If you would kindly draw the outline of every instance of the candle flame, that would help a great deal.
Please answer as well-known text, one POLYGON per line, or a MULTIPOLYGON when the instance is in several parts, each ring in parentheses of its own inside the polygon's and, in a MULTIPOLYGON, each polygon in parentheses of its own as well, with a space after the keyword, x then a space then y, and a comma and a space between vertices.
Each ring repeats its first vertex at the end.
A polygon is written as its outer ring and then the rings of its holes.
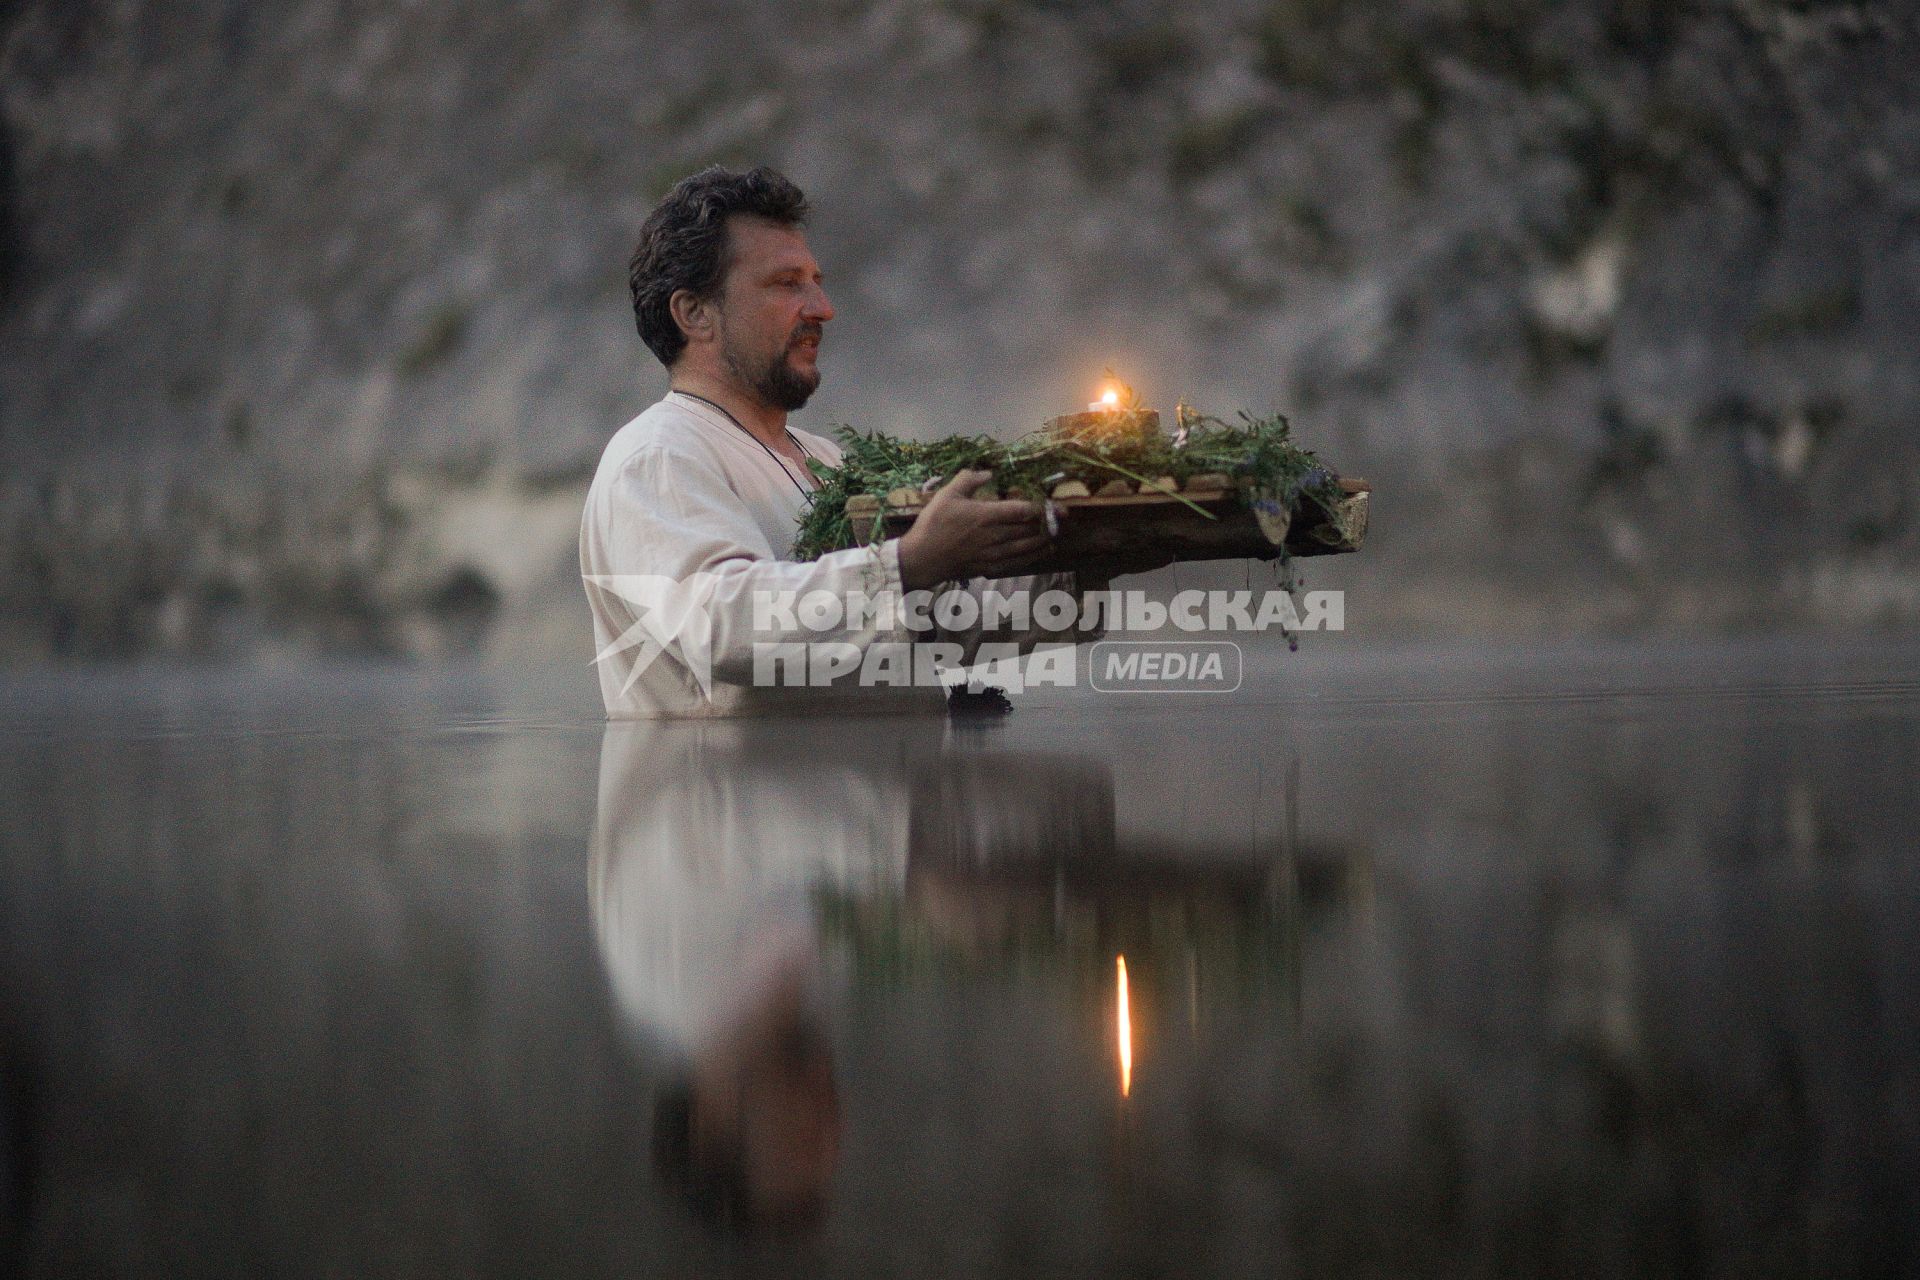
POLYGON ((1116 955, 1117 1009, 1117 1036, 1122 1098, 1130 1096, 1130 1087, 1132 1060, 1132 1037, 1128 975, 1124 955, 1116 955))
POLYGON ((1119 402, 1119 393, 1115 388, 1107 387, 1099 397, 1099 402, 1105 409, 1112 409, 1117 407, 1119 402))

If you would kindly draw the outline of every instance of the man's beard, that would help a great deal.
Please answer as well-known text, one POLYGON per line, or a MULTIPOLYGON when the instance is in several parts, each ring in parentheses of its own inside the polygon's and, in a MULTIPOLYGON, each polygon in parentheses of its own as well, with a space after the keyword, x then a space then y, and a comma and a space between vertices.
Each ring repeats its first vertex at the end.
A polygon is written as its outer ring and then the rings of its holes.
POLYGON ((769 358, 757 359, 743 352, 730 340, 723 343, 723 359, 737 382, 766 406, 788 412, 802 409, 819 384, 820 376, 817 369, 803 372, 794 368, 788 358, 795 342, 804 337, 819 338, 821 331, 819 324, 804 324, 796 328, 785 346, 769 358))

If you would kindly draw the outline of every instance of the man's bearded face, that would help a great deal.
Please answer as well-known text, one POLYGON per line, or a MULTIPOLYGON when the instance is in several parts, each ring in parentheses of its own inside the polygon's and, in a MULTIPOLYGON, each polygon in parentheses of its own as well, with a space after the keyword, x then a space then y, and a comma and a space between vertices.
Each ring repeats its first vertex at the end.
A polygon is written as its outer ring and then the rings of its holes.
POLYGON ((802 320, 770 350, 759 334, 741 332, 744 327, 722 320, 722 357, 729 371, 741 386, 751 391, 762 404, 787 412, 801 410, 820 383, 820 371, 810 358, 819 345, 823 327, 818 321, 802 320), (802 350, 809 355, 804 367, 795 362, 802 350))
POLYGON ((835 312, 825 292, 820 270, 799 230, 744 216, 730 222, 729 235, 732 260, 719 311, 720 356, 734 383, 767 407, 790 412, 802 407, 819 384, 818 351, 825 323, 835 312))

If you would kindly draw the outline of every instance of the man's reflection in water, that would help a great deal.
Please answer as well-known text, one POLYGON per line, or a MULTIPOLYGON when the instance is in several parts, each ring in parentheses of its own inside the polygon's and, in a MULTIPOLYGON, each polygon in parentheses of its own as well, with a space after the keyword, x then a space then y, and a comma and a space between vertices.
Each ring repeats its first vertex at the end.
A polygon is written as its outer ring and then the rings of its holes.
POLYGON ((705 1222, 734 1231, 810 1229, 823 1218, 840 1149, 841 1115, 823 1009, 826 979, 809 889, 822 878, 873 884, 896 882, 905 857, 906 809, 900 769, 867 770, 836 764, 816 740, 818 725, 639 723, 609 725, 604 736, 590 892, 598 938, 621 1013, 648 1050, 668 1056, 676 1064, 656 1103, 654 1150, 659 1171, 705 1222))
POLYGON ((735 1230, 814 1227, 824 1216, 840 1151, 843 1125, 824 1008, 832 984, 822 926, 834 929, 832 953, 845 959, 938 956, 989 967, 1024 954, 1060 972, 1107 972, 1124 951, 1150 993, 1180 991, 1189 1005, 1214 987, 1229 997, 1290 974, 1291 907, 1273 902, 1275 887, 1293 884, 1291 867, 1196 857, 1207 851, 1117 830, 1113 769, 1101 758, 992 750, 989 740, 916 721, 875 722, 618 722, 605 729, 590 892, 599 942, 621 1012, 646 1049, 675 1063, 656 1103, 655 1149, 661 1171, 706 1221, 735 1230))
POLYGON ((803 991, 805 975, 791 972, 770 978, 765 991, 749 998, 736 1023, 723 1027, 717 1042, 695 1048, 684 1075, 661 1093, 655 1108, 654 1157, 661 1176, 684 1194, 699 1218, 722 1227, 809 1229, 824 1217, 840 1147, 841 1122, 831 1047, 803 991))
MULTIPOLYGON (((647 1049, 677 1063, 656 1105, 656 1153, 661 1171, 706 1221, 736 1230, 814 1226, 824 1213, 840 1149, 841 1115, 823 1009, 831 978, 824 958, 817 893, 823 889, 869 901, 915 896, 908 879, 910 844, 943 865, 981 866, 1003 857, 1020 861, 1112 851, 1113 800, 1108 772, 1094 762, 976 752, 980 743, 958 746, 938 721, 835 722, 828 740, 821 724, 804 722, 614 723, 605 730, 590 893, 599 943, 623 1017, 647 1049)), ((924 912, 938 933, 963 951, 994 931, 991 923, 929 901, 924 912)))

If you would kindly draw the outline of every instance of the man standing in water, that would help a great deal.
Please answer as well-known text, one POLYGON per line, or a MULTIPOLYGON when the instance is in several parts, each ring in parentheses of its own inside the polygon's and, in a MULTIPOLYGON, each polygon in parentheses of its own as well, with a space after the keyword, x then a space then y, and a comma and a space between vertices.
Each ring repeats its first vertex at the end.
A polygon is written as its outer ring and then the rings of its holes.
MULTIPOLYGON (((800 188, 770 168, 741 173, 715 167, 681 180, 646 221, 629 270, 639 334, 670 372, 670 393, 616 433, 605 450, 588 496, 580 538, 581 568, 593 614, 603 696, 609 717, 710 716, 789 711, 937 708, 943 703, 935 688, 763 688, 754 686, 754 645, 787 641, 848 643, 863 651, 875 642, 911 640, 911 634, 849 611, 840 627, 756 631, 755 602, 767 593, 902 596, 943 583, 1005 577, 1033 564, 1050 543, 1040 503, 973 498, 990 474, 963 472, 934 496, 906 536, 801 562, 787 559, 814 478, 808 461, 837 467, 841 454, 834 442, 786 424, 819 385, 818 347, 834 309, 801 229, 808 209, 800 188)), ((1034 591, 1073 586, 1072 574, 995 585, 1034 591)), ((1044 639, 1074 640, 1076 633, 1031 632, 1010 638, 1026 647, 1044 639)))

